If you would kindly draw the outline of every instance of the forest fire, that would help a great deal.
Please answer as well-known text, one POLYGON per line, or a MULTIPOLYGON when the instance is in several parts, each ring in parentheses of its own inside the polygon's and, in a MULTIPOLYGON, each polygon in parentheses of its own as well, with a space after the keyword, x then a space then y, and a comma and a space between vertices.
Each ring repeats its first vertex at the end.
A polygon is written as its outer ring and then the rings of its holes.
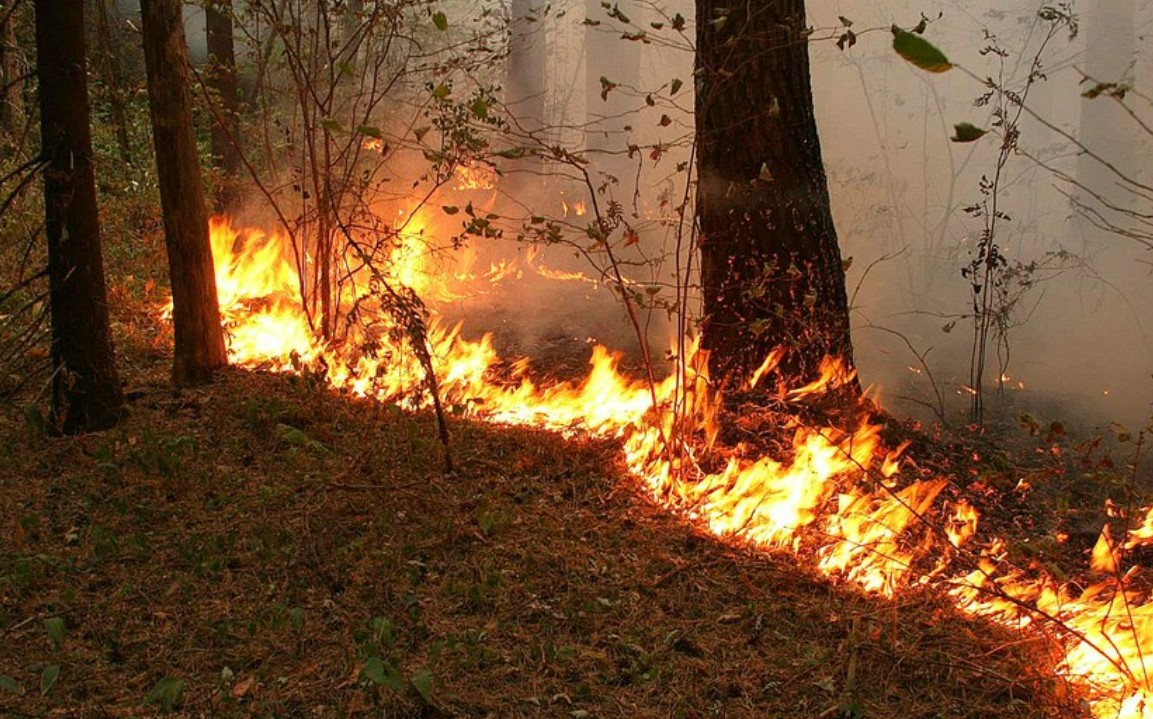
MULTIPOLYGON (((774 459, 741 447, 724 450, 714 446, 719 400, 710 394, 701 352, 678 358, 674 371, 654 386, 621 374, 617 356, 603 347, 594 348, 588 374, 579 382, 534 383, 526 360, 502 365, 489 335, 471 341, 433 315, 426 333, 443 403, 485 421, 620 438, 628 468, 658 502, 691 516, 725 541, 802 553, 829 576, 888 598, 911 586, 933 586, 953 596, 960 610, 1014 627, 1036 625, 1062 642, 1066 653, 1058 671, 1084 690, 1096 717, 1153 718, 1153 686, 1149 679, 1146 653, 1153 647, 1153 601, 1129 587, 1136 570, 1123 569, 1125 552, 1152 541, 1153 513, 1120 540, 1103 531, 1091 567, 1102 580, 1083 589, 1063 584, 1043 569, 1021 570, 1009 565, 1003 541, 978 535, 979 511, 967 502, 947 499, 947 478, 906 479, 900 473, 902 447, 886 453, 876 424, 864 420, 852 431, 807 426, 794 417, 779 431, 792 433, 791 450, 774 459)), ((345 296, 376 323, 350 323, 340 341, 321 342, 309 322, 291 243, 282 236, 235 228, 219 219, 211 225, 218 289, 234 364, 284 371, 302 367, 323 368, 328 382, 346 391, 415 408, 427 406, 425 373, 386 312, 367 312, 368 297, 345 296)), ((439 272, 407 237, 390 256, 396 268, 389 279, 432 296, 455 293, 452 275, 439 272)), ((783 404, 826 391, 850 378, 839 365, 829 362, 819 381, 779 396, 783 404)), ((418 237, 419 216, 405 224, 418 237)), ((758 377, 773 365, 771 356, 757 373, 758 377)), ((366 287, 367 281, 351 281, 349 287, 366 287)), ((477 279, 466 271, 460 281, 477 279)))

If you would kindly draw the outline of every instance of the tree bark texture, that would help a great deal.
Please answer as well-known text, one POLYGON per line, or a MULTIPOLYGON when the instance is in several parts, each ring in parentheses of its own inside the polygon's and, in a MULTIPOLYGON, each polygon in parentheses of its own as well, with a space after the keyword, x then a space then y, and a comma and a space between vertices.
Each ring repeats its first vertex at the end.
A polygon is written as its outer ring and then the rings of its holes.
POLYGON ((145 61, 173 300, 174 348, 173 380, 178 386, 209 382, 215 371, 227 364, 215 281, 214 266, 208 234, 207 214, 193 126, 189 68, 179 0, 143 0, 141 4, 145 61))
POLYGON ((777 346, 787 351, 777 371, 787 384, 812 380, 823 357, 833 355, 852 365, 848 304, 842 261, 832 216, 813 107, 803 0, 697 0, 696 127, 699 180, 697 203, 700 239, 703 305, 702 346, 709 351, 712 376, 722 384, 742 383, 777 346))
POLYGON ((211 128, 211 142, 214 161, 224 174, 224 180, 216 191, 216 205, 219 212, 233 211, 237 202, 237 181, 243 168, 240 151, 240 102, 235 55, 232 0, 215 0, 206 5, 207 48, 209 59, 208 84, 218 101, 211 128))
POLYGON ((6 131, 10 138, 18 137, 23 133, 25 118, 24 104, 23 100, 25 71, 16 34, 17 13, 15 8, 6 6, 0 9, 0 130, 6 131))
POLYGON ((84 0, 36 0, 35 25, 43 158, 47 164, 43 170, 52 332, 51 360, 53 365, 51 426, 67 434, 109 428, 121 416, 122 398, 111 337, 94 181, 85 60, 84 21, 84 0))

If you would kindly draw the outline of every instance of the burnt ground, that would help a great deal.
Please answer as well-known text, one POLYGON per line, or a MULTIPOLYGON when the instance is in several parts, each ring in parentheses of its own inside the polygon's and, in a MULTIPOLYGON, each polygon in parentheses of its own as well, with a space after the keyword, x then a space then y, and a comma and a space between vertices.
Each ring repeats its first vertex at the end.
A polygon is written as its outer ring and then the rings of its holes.
POLYGON ((0 717, 120 717, 165 714, 192 717, 735 717, 1006 718, 1084 716, 1079 700, 1051 671, 1056 657, 1049 642, 957 616, 940 596, 913 591, 892 602, 861 595, 814 575, 802 559, 751 552, 713 540, 693 524, 654 505, 623 471, 614 443, 454 421, 456 474, 444 475, 431 417, 336 395, 314 381, 232 370, 207 389, 175 393, 166 385, 163 352, 136 354, 125 373, 134 391, 130 417, 115 430, 73 439, 43 438, 15 411, 0 420, 0 717))

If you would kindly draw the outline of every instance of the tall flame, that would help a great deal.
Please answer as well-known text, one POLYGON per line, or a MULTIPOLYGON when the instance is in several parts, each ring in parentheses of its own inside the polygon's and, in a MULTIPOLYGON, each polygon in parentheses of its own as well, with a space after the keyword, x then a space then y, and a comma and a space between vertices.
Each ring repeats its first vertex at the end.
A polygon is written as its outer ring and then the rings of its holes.
MULTIPOLYGON (((725 452, 712 448, 719 399, 709 393, 703 353, 690 352, 656 387, 620 374, 617 355, 599 346, 593 349, 589 374, 581 381, 537 385, 522 361, 503 371, 490 337, 469 340, 434 316, 429 323, 428 341, 444 402, 489 421, 622 438, 626 466, 658 501, 687 512, 721 537, 758 546, 812 550, 821 572, 888 597, 912 583, 932 583, 948 591, 964 611, 1018 627, 1042 619, 1055 623, 1067 649, 1059 671, 1084 687, 1095 716, 1153 719, 1149 648, 1153 648, 1153 601, 1126 586, 1125 551, 1153 541, 1153 511, 1119 542, 1105 529, 1093 553, 1093 568, 1107 577, 1078 593, 1042 571, 1032 576, 1006 566, 1002 541, 975 539, 979 513, 964 501, 954 503, 949 517, 937 504, 948 482, 941 478, 901 483, 898 476, 902 448, 882 454, 878 425, 863 421, 853 432, 794 425, 790 459, 746 455, 741 447, 725 452), (963 554, 973 560, 966 571, 951 566, 963 554), (936 515, 943 528, 938 532, 919 518, 936 515)), ((219 296, 234 364, 283 370, 302 364, 324 365, 329 383, 357 394, 417 407, 425 405, 423 368, 405 347, 397 346, 388 327, 358 328, 341 343, 324 343, 316 337, 305 314, 296 252, 284 236, 234 228, 227 220, 214 220, 211 230, 219 296)), ((413 216, 391 258, 391 280, 432 295, 452 296, 442 269, 433 267, 421 244, 422 224, 413 216)), ((828 362, 818 381, 779 397, 786 403, 834 387, 852 379, 840 363, 828 362)), ((776 363, 770 356, 753 381, 776 363)))

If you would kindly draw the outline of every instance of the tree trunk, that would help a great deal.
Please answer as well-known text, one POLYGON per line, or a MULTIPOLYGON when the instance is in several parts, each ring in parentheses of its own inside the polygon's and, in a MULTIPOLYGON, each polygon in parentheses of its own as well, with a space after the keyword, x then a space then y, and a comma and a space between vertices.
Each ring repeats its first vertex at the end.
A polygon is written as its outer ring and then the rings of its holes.
POLYGON ((216 191, 216 209, 221 212, 232 211, 236 206, 238 189, 237 184, 242 168, 240 149, 240 107, 234 44, 232 0, 216 0, 206 4, 207 49, 209 58, 208 84, 218 101, 211 128, 212 155, 217 167, 224 172, 224 180, 216 191))
POLYGON ((110 112, 121 160, 127 164, 132 164, 131 140, 128 133, 125 94, 120 68, 120 64, 112 37, 107 4, 108 0, 93 0, 92 4, 95 11, 95 21, 96 37, 99 44, 97 49, 98 65, 107 90, 110 112))
POLYGON ((25 118, 23 95, 24 87, 24 70, 16 35, 17 14, 14 8, 6 6, 0 9, 0 128, 11 138, 19 137, 23 133, 25 118))
POLYGON ((122 398, 110 330, 94 181, 85 60, 84 23, 84 0, 35 0, 35 25, 43 158, 48 163, 44 173, 44 187, 52 333, 52 426, 69 435, 113 426, 121 415, 122 398))
POLYGON ((699 184, 697 202, 701 236, 701 278, 703 298, 702 346, 709 351, 712 376, 723 384, 741 383, 778 346, 786 352, 777 372, 787 384, 812 380, 823 357, 830 354, 852 365, 847 294, 813 109, 803 0, 752 2, 745 0, 697 0, 696 125, 699 184))
POLYGON ((175 335, 173 381, 178 385, 208 382, 215 371, 227 364, 216 290, 213 259, 208 234, 207 215, 192 119, 188 61, 179 0, 143 0, 141 4, 145 61, 173 300, 173 320, 175 335))
MULTIPOLYGON (((545 0, 512 0, 511 7, 508 63, 505 90, 505 102, 515 129, 540 143, 544 141, 540 134, 545 125, 546 73, 547 57, 544 25, 546 6, 545 0)), ((531 186, 537 183, 542 169, 539 157, 532 155, 516 161, 513 167, 522 173, 513 177, 513 183, 531 186)))
MULTIPOLYGON (((1095 82, 1113 83, 1134 82, 1138 49, 1136 28, 1137 24, 1135 0, 1114 0, 1110 2, 1092 3, 1084 19, 1085 52, 1083 69, 1093 80, 1082 89, 1090 89, 1095 82)), ((1093 99, 1082 98, 1078 138, 1084 146, 1105 159, 1128 177, 1137 178, 1142 165, 1140 137, 1136 126, 1120 106, 1107 97, 1101 96, 1093 99)), ((1117 180, 1110 170, 1086 154, 1080 154, 1077 161, 1077 180, 1086 187, 1103 194, 1120 208, 1130 209, 1140 204, 1136 195, 1128 192, 1112 192, 1117 180)), ((1111 216, 1111 211, 1089 196, 1083 200, 1096 210, 1111 216)))
POLYGON ((622 38, 622 34, 632 31, 623 18, 627 18, 634 26, 646 27, 641 17, 645 9, 639 0, 615 3, 611 8, 605 8, 599 0, 586 0, 585 54, 586 102, 585 144, 587 150, 618 154, 624 161, 611 161, 603 157, 596 160, 613 174, 620 175, 627 167, 628 127, 636 122, 637 94, 640 84, 641 43, 622 38))

